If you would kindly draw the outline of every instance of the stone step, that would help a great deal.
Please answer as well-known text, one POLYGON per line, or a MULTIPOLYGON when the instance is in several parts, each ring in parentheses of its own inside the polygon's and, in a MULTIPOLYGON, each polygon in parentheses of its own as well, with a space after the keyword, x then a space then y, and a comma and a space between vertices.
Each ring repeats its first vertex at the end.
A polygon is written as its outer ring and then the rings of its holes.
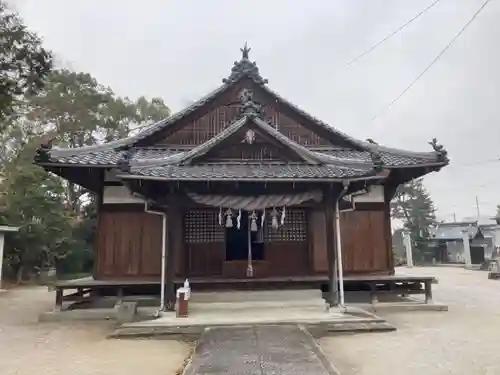
POLYGON ((323 300, 321 290, 317 289, 307 289, 305 290, 273 290, 251 291, 231 291, 209 292, 192 292, 190 301, 194 303, 214 303, 237 302, 262 302, 289 301, 293 302, 300 301, 323 300))
POLYGON ((111 338, 136 338, 159 337, 174 339, 185 339, 196 340, 203 331, 208 328, 227 327, 262 326, 291 325, 300 325, 305 327, 315 338, 319 338, 330 335, 337 335, 376 332, 390 332, 397 329, 388 322, 381 320, 360 319, 353 321, 338 319, 305 319, 301 321, 291 320, 280 321, 274 320, 248 323, 238 322, 215 323, 210 324, 206 323, 196 324, 182 324, 181 320, 178 325, 173 322, 170 324, 160 324, 156 325, 152 324, 143 326, 126 324, 119 327, 112 332, 108 337, 111 338))
POLYGON ((224 311, 239 310, 275 309, 292 308, 301 308, 309 310, 326 311, 327 309, 327 305, 324 300, 318 299, 307 299, 309 300, 268 301, 249 301, 227 302, 197 302, 189 301, 189 309, 194 311, 197 310, 220 310, 224 311))
POLYGON ((342 333, 352 333, 375 332, 389 332, 397 330, 393 325, 385 321, 367 321, 365 322, 353 322, 331 323, 325 325, 326 330, 331 333, 341 334, 342 333))

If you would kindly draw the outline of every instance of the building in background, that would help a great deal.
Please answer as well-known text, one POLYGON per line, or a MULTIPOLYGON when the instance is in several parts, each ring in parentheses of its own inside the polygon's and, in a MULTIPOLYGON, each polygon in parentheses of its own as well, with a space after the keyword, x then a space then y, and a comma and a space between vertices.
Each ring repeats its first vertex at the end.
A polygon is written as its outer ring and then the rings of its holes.
POLYGON ((429 250, 433 255, 434 261, 438 263, 465 263, 463 236, 463 231, 467 232, 469 236, 472 264, 481 264, 490 259, 494 253, 497 243, 497 237, 496 237, 498 225, 494 223, 488 224, 480 224, 476 221, 464 221, 456 222, 442 223, 438 224, 433 233, 433 237, 429 242, 429 250))

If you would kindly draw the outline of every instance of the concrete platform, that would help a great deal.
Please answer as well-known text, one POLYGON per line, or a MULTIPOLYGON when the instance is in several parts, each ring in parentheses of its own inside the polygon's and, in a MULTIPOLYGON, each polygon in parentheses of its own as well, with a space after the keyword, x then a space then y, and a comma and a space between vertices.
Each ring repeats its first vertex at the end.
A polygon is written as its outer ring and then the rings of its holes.
MULTIPOLYGON (((199 292, 193 293, 190 303, 190 311, 204 311, 208 308, 212 313, 221 316, 227 315, 226 311, 231 311, 235 314, 247 314, 246 311, 265 311, 261 315, 265 317, 269 309, 275 310, 292 308, 292 312, 288 317, 302 317, 305 312, 315 311, 314 316, 307 315, 313 319, 323 319, 326 308, 325 302, 321 297, 320 290, 287 290, 283 291, 206 292, 199 292)), ((356 315, 355 310, 362 311, 361 318, 371 313, 418 311, 448 311, 448 306, 436 303, 426 304, 414 297, 395 297, 385 296, 377 303, 371 305, 369 293, 365 292, 350 292, 345 294, 350 315, 356 315)), ((107 297, 97 300, 74 304, 68 309, 60 311, 51 311, 42 313, 39 317, 39 321, 44 322, 91 320, 117 320, 116 298, 107 297)), ((138 302, 138 313, 137 320, 152 320, 160 303, 158 297, 139 296, 135 297, 127 297, 126 300, 133 300, 138 302)), ((277 311, 276 315, 283 318, 283 312, 277 311)), ((202 324, 210 324, 210 317, 208 323, 202 320, 202 324)))
POLYGON ((222 327, 236 327, 290 325, 302 325, 308 328, 314 336, 319 337, 336 332, 358 332, 391 331, 396 328, 389 324, 385 320, 363 310, 353 308, 346 311, 340 309, 328 310, 314 306, 310 307, 300 306, 284 307, 280 305, 275 305, 271 302, 262 302, 254 303, 247 308, 242 308, 240 303, 226 303, 218 303, 213 309, 210 304, 199 304, 192 307, 189 316, 184 318, 177 318, 174 312, 163 313, 158 319, 131 323, 123 324, 108 337, 115 338, 125 338, 161 336, 165 338, 169 336, 176 337, 186 335, 201 335, 207 328, 222 327))

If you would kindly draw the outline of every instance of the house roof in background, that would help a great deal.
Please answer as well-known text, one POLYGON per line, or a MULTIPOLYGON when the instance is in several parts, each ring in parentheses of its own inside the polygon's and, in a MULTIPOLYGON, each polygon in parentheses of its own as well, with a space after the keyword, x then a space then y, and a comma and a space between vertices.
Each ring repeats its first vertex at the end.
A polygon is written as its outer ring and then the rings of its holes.
POLYGON ((463 235, 463 231, 468 231, 469 237, 473 238, 477 236, 480 231, 477 221, 466 221, 463 222, 440 223, 437 227, 434 235, 434 239, 439 240, 462 240, 463 235))

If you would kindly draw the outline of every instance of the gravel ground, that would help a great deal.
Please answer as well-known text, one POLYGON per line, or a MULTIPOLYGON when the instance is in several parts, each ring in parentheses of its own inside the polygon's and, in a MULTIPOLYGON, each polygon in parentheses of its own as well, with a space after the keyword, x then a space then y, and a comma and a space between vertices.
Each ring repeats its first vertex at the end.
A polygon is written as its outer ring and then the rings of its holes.
POLYGON ((141 340, 109 340, 105 338, 110 329, 110 324, 90 322, 37 323, 38 313, 51 309, 54 299, 54 294, 41 287, 17 288, 0 295, 0 375, 7 375, 69 375, 127 375, 131 374, 164 375, 173 375, 182 364, 189 351, 189 345, 173 341, 141 340))
POLYGON ((393 313, 382 315, 399 329, 395 332, 333 337, 321 339, 320 344, 327 355, 343 375, 418 375, 500 375, 500 280, 488 280, 486 271, 467 271, 462 268, 435 267, 409 269, 401 268, 397 272, 401 274, 434 275, 439 279, 439 284, 434 286, 434 300, 449 305, 449 312, 411 312, 393 313))

